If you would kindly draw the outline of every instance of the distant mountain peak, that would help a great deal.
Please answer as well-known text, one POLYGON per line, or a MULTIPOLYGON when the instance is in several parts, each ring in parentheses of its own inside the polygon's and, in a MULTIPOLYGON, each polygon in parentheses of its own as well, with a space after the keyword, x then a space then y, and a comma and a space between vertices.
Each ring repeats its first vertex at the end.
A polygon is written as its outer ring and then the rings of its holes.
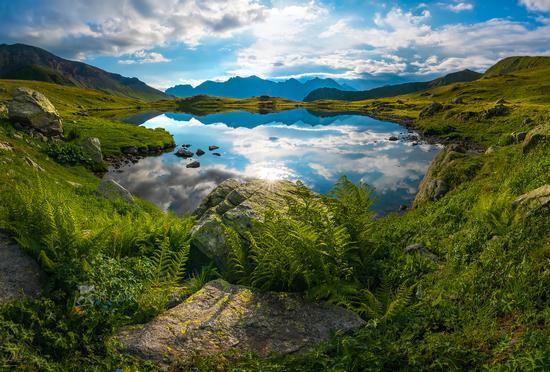
POLYGON ((301 82, 295 78, 291 78, 283 81, 275 81, 263 79, 255 75, 246 77, 234 76, 223 82, 218 82, 206 81, 195 88, 190 88, 184 85, 178 85, 166 90, 167 94, 183 97, 205 94, 215 96, 222 96, 236 98, 249 98, 249 97, 266 95, 296 100, 301 100, 313 90, 322 87, 328 87, 342 89, 347 89, 333 79, 322 79, 316 78, 301 82))

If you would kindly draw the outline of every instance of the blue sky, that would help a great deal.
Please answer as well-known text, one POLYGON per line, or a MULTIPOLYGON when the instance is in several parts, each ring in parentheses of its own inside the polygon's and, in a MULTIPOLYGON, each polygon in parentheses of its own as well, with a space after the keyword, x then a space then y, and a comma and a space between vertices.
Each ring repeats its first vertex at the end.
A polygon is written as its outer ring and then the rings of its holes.
POLYGON ((19 42, 39 46, 66 58, 77 59, 126 76, 135 76, 160 89, 183 83, 196 84, 207 79, 223 79, 236 75, 256 75, 267 78, 320 76, 347 79, 365 78, 373 74, 394 74, 420 79, 466 68, 482 70, 505 56, 531 54, 550 55, 550 0, 449 0, 429 1, 313 0, 309 1, 271 0, 160 0, 0 0, 0 43, 19 42))

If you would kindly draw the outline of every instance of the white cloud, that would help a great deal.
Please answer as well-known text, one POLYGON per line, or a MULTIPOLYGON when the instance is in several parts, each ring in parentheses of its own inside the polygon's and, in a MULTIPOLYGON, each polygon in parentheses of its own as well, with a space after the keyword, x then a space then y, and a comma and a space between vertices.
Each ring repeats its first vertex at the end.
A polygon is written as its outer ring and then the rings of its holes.
POLYGON ((170 62, 171 60, 164 57, 162 54, 154 52, 147 52, 142 50, 132 54, 133 59, 118 60, 118 64, 140 64, 155 63, 170 62))
POLYGON ((520 3, 525 6, 528 10, 535 11, 550 12, 550 0, 520 0, 520 3))
POLYGON ((469 11, 474 9, 474 5, 472 3, 456 1, 455 0, 454 4, 444 4, 444 7, 449 10, 453 12, 458 13, 464 11, 469 11))
POLYGON ((0 25, 0 34, 6 39, 37 45, 60 52, 66 56, 82 58, 89 55, 108 55, 119 56, 166 45, 171 42, 180 42, 192 47, 197 46, 205 38, 212 37, 225 38, 262 19, 265 8, 258 0, 234 0, 230 2, 219 0, 167 0, 160 2, 152 0, 127 0, 123 1, 101 0, 51 0, 37 3, 33 0, 19 0, 2 5, 2 21, 0 25))

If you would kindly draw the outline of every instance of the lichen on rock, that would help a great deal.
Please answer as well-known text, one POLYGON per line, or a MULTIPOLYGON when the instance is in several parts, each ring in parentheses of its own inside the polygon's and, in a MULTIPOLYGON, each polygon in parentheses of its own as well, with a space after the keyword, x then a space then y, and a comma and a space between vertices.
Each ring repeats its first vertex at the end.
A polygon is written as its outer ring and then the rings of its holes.
POLYGON ((288 293, 264 292, 246 287, 232 285, 219 279, 208 283, 200 290, 184 302, 160 315, 145 325, 129 327, 118 334, 116 339, 122 343, 121 350, 143 360, 153 361, 162 366, 188 360, 196 355, 205 356, 213 356, 233 350, 237 355, 250 352, 264 357, 274 354, 282 355, 308 351, 337 332, 342 333, 349 332, 366 324, 358 315, 342 308, 324 303, 306 301, 301 295, 288 293))

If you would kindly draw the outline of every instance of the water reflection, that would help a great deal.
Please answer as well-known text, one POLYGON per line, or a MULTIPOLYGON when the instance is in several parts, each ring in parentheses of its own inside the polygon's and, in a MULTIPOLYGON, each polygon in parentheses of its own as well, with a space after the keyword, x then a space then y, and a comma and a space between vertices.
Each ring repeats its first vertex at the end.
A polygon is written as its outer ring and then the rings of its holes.
POLYGON ((396 124, 379 121, 368 117, 349 114, 322 117, 303 109, 284 112, 264 115, 236 112, 198 117, 187 114, 164 114, 148 120, 143 125, 150 128, 163 127, 173 134, 177 144, 192 144, 191 151, 202 148, 207 154, 194 158, 200 161, 201 167, 197 169, 186 168, 187 160, 179 158, 172 153, 153 158, 146 158, 120 172, 112 172, 107 175, 116 179, 135 194, 151 201, 160 207, 181 214, 192 211, 213 188, 228 177, 300 180, 317 192, 326 193, 341 175, 345 175, 354 182, 364 181, 375 187, 377 200, 373 208, 379 212, 396 211, 400 204, 411 204, 420 181, 437 150, 436 146, 425 144, 414 145, 406 141, 388 141, 389 136, 403 134, 407 130, 396 124), (221 157, 215 156, 208 150, 208 145, 217 145, 221 157))

